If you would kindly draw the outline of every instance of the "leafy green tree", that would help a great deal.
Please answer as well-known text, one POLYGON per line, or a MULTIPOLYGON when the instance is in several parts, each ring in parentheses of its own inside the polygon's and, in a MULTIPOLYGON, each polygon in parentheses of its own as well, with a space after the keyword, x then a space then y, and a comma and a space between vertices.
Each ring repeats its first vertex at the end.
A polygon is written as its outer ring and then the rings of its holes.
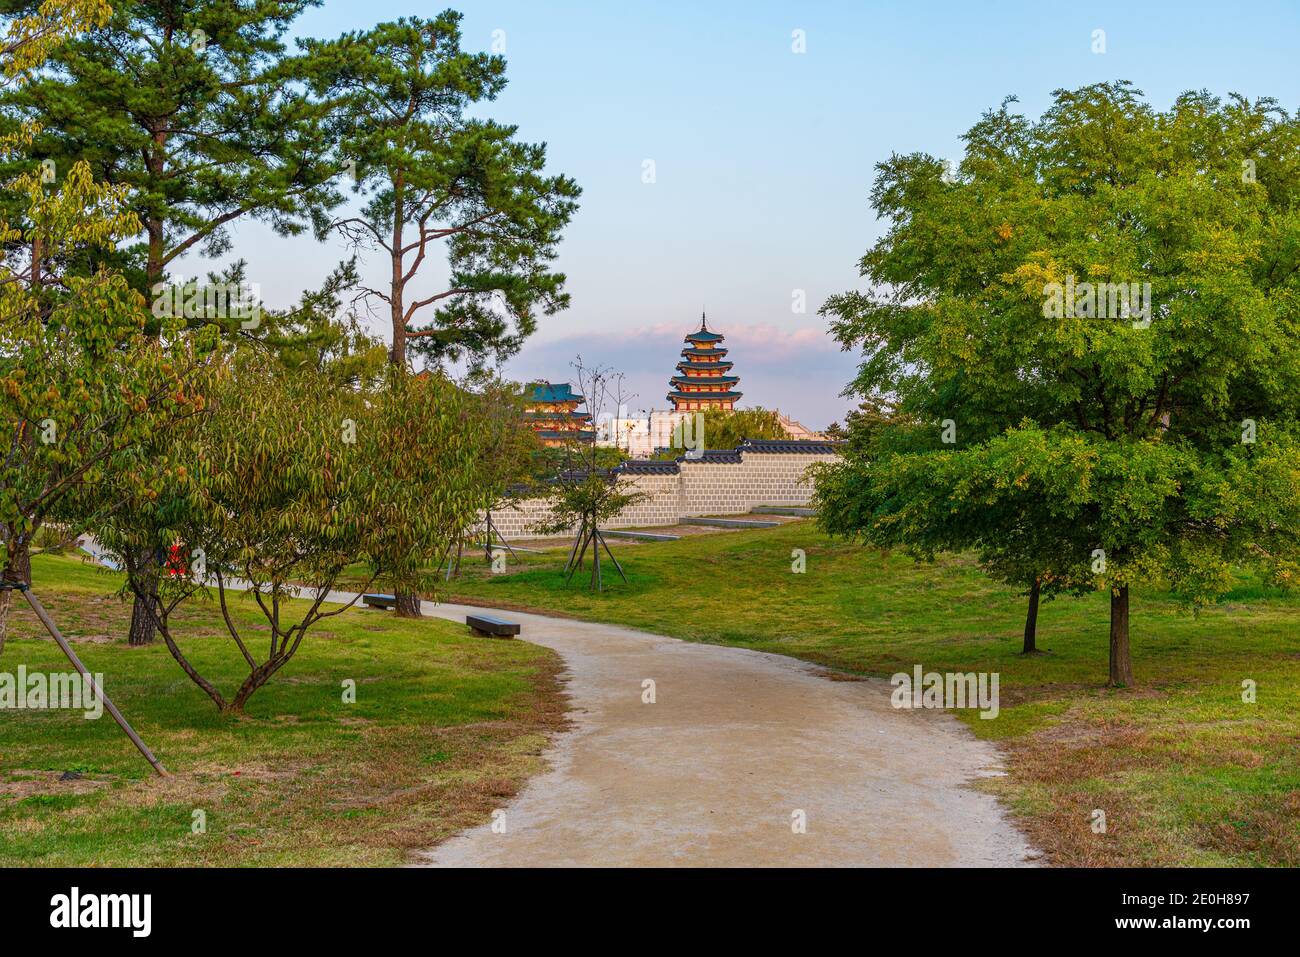
POLYGON ((332 386, 324 376, 289 372, 262 350, 245 348, 224 361, 211 388, 212 406, 167 449, 170 485, 165 496, 145 499, 102 527, 103 541, 130 561, 143 534, 166 567, 162 575, 129 575, 128 584, 150 611, 170 654, 221 712, 242 713, 249 698, 293 658, 311 626, 349 606, 325 609, 324 600, 342 571, 363 554, 374 524, 366 505, 373 488, 363 446, 350 438, 349 420, 365 410, 357 394, 332 386), (213 583, 228 634, 249 671, 229 697, 201 672, 182 647, 182 620, 175 613, 186 601, 208 592, 213 583), (268 635, 244 634, 229 609, 237 594, 256 606, 265 618, 268 635))
POLYGON ((675 458, 689 451, 685 443, 689 437, 693 449, 736 449, 745 439, 762 440, 775 440, 788 438, 788 434, 781 424, 777 412, 759 407, 739 410, 707 409, 697 414, 689 436, 681 428, 674 431, 670 448, 659 454, 659 458, 675 458))
POLYGON ((436 372, 411 376, 390 365, 386 383, 371 396, 364 440, 373 475, 370 503, 375 527, 367 556, 393 586, 397 615, 420 617, 420 595, 436 592, 439 571, 483 512, 499 501, 508 485, 526 472, 531 439, 522 423, 518 392, 501 382, 486 382, 475 392, 436 372))
POLYGON ((823 473, 837 529, 949 548, 978 548, 998 568, 1064 576, 1073 588, 1082 564, 1111 596, 1111 684, 1132 684, 1128 597, 1133 584, 1168 584, 1196 603, 1226 589, 1232 563, 1249 563, 1288 581, 1298 514, 1285 456, 1295 436, 1300 380, 1300 217, 1300 123, 1271 102, 1186 93, 1164 114, 1153 109, 1126 83, 1056 92, 1054 106, 1032 123, 1003 104, 966 133, 967 153, 954 176, 929 155, 894 156, 881 165, 871 199, 890 228, 860 263, 872 289, 835 296, 824 306, 842 343, 865 350, 855 391, 893 397, 908 424, 886 430, 898 442, 823 473), (1268 505, 1243 503, 1225 483, 1227 477, 1245 487, 1264 488, 1264 476, 1279 482, 1268 505))
POLYGON ((495 97, 506 84, 504 58, 462 51, 459 13, 448 10, 431 19, 405 18, 330 41, 304 41, 305 67, 317 93, 332 99, 330 127, 339 142, 340 162, 352 169, 364 204, 357 214, 336 219, 333 227, 358 245, 381 248, 390 267, 387 285, 364 292, 384 303, 392 330, 391 362, 406 368, 409 344, 436 364, 464 358, 476 367, 489 357, 508 358, 534 329, 539 314, 550 315, 568 306, 564 275, 550 268, 561 233, 575 210, 580 190, 569 177, 545 175, 545 145, 518 142, 515 127, 467 117, 468 107, 495 97), (445 252, 449 277, 443 288, 420 287, 421 267, 445 252))
MULTIPOLYGON (((215 256, 230 251, 229 225, 246 216, 261 219, 286 236, 303 232, 312 218, 321 222, 340 197, 332 183, 339 171, 330 165, 331 150, 323 120, 330 106, 310 98, 287 67, 282 35, 313 0, 119 0, 105 20, 102 10, 83 21, 90 29, 49 50, 50 60, 29 82, 8 90, 0 100, 11 125, 40 124, 27 152, 0 175, 41 162, 59 178, 75 163, 86 162, 97 181, 124 188, 141 226, 138 242, 78 250, 56 266, 60 272, 87 274, 106 263, 154 301, 169 289, 166 281, 178 258, 194 250, 215 256)), ((44 16, 44 0, 3 0, 0 10, 16 24, 44 16)), ((136 600, 130 635, 133 645, 151 642, 153 618, 136 600)), ((155 310, 147 329, 156 336, 161 322, 155 310)), ((157 571, 145 561, 141 574, 157 571)), ((22 208, 9 208, 15 222, 22 208)))
POLYGON ((326 599, 345 570, 360 562, 369 569, 362 590, 383 579, 414 595, 435 588, 437 568, 461 533, 496 492, 492 486, 519 422, 493 410, 494 392, 469 393, 443 377, 389 374, 394 380, 367 394, 310 370, 287 370, 279 357, 258 344, 231 349, 209 390, 213 400, 206 413, 174 438, 164 459, 170 480, 167 494, 133 503, 128 531, 121 522, 104 523, 104 540, 111 550, 129 557, 142 535, 169 566, 162 576, 129 576, 129 587, 142 595, 173 658, 222 713, 242 713, 251 697, 289 663, 314 625, 351 605, 327 606, 326 599), (247 666, 247 674, 233 692, 220 689, 185 651, 184 603, 215 593, 231 643, 247 666), (236 599, 255 605, 264 618, 267 632, 256 641, 237 624, 229 608, 236 599))
POLYGON ((105 0, 46 0, 29 13, 11 18, 0 41, 0 62, 4 65, 3 74, 5 83, 25 78, 35 69, 44 64, 52 51, 69 37, 90 28, 104 25, 112 9, 105 0))
MULTIPOLYGON (((46 282, 40 259, 18 257, 13 251, 30 250, 55 259, 90 245, 110 245, 138 229, 134 216, 123 207, 122 189, 94 183, 87 165, 78 163, 56 189, 47 189, 34 172, 18 178, 9 188, 26 195, 28 204, 23 228, 0 224, 4 237, 17 239, 0 270, 0 418, 7 430, 5 456, 0 466, 0 525, 5 537, 5 580, 28 580, 30 545, 48 521, 56 521, 69 541, 120 508, 125 499, 157 497, 162 471, 140 451, 203 407, 203 396, 192 385, 213 343, 207 333, 188 334, 170 323, 165 338, 147 336, 145 300, 119 276, 102 270, 86 277, 70 277, 56 285, 46 282)), ((6 612, 10 592, 3 595, 6 612)))

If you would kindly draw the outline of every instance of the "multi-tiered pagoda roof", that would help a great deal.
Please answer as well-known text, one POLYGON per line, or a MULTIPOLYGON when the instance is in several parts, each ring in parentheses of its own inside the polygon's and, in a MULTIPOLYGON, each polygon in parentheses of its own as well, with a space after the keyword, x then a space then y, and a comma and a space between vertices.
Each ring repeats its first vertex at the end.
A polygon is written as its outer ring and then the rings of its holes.
POLYGON ((676 365, 677 373, 670 381, 671 390, 667 396, 675 411, 689 411, 717 408, 730 410, 743 394, 735 390, 740 378, 729 374, 734 364, 725 360, 728 350, 721 347, 724 335, 708 330, 706 317, 702 314, 700 330, 685 336, 686 347, 681 351, 682 361, 676 365))
POLYGON ((525 397, 525 419, 536 432, 543 445, 558 446, 574 441, 591 442, 595 434, 591 427, 591 415, 587 412, 578 412, 578 408, 585 400, 581 394, 575 393, 569 383, 554 384, 546 382, 530 384, 525 397))

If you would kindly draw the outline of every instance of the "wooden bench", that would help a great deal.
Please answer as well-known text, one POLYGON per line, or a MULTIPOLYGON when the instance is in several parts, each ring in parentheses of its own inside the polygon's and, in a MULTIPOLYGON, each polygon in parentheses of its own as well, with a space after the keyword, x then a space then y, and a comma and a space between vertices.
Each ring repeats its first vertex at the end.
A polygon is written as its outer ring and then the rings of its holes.
POLYGON ((484 636, 509 637, 518 635, 520 631, 520 624, 507 621, 487 615, 468 615, 465 622, 477 635, 484 636))
POLYGON ((380 594, 365 594, 362 599, 363 603, 370 608, 390 609, 395 608, 396 599, 394 595, 380 594))

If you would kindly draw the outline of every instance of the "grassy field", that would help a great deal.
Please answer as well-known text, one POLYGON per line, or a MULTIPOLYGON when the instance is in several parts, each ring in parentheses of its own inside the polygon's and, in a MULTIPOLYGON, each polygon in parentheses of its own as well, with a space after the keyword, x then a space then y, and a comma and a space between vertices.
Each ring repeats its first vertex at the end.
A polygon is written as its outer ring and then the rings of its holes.
POLYGON ((930 567, 829 539, 805 522, 774 529, 700 536, 669 543, 610 543, 625 562, 630 584, 606 572, 606 593, 591 594, 577 575, 567 587, 560 576, 564 552, 524 556, 501 575, 489 575, 481 559, 466 560, 462 577, 449 587, 450 600, 537 610, 629 625, 693 641, 732 645, 789 655, 853 673, 886 676, 922 664, 926 670, 1000 673, 1002 712, 994 721, 958 713, 979 736, 997 739, 1007 755, 1010 774, 983 784, 998 793, 1052 862, 1063 865, 1300 865, 1300 597, 1274 594, 1245 579, 1224 602, 1193 617, 1165 593, 1139 592, 1134 595, 1132 629, 1137 688, 1106 690, 1108 607, 1105 594, 1045 603, 1039 616, 1038 656, 1019 655, 1026 599, 988 579, 970 560, 952 557, 930 567), (806 552, 806 573, 792 573, 793 549, 806 552), (1106 833, 1092 832, 1093 809, 1106 811, 1106 833), (1242 682, 1257 682, 1257 702, 1242 702, 1242 682))
MULTIPOLYGON (((118 578, 72 557, 39 557, 33 565, 36 590, 92 672, 103 672, 106 690, 173 775, 159 780, 107 714, 95 721, 69 710, 0 711, 0 866, 270 865, 351 866, 403 864, 409 852, 487 819, 537 769, 548 734, 563 724, 555 654, 530 644, 473 638, 463 626, 438 620, 400 621, 388 613, 354 610, 319 623, 289 665, 251 699, 246 717, 223 717, 171 659, 162 643, 139 649, 124 644, 130 608, 112 597, 118 578), (356 703, 342 703, 345 678, 356 681, 356 703), (196 810, 206 815, 206 833, 192 833, 196 810)), ((238 682, 242 661, 210 604, 188 612, 185 648, 200 670, 229 692, 238 682)), ((72 667, 16 597, 0 672, 68 672, 72 667)), ((235 613, 254 634, 261 619, 254 607, 239 600, 235 613)))

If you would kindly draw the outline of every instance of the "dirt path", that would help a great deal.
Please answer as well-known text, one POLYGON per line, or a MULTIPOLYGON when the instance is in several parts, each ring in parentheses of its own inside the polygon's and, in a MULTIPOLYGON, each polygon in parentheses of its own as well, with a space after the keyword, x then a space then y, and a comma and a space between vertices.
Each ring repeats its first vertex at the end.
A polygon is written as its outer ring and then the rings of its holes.
MULTIPOLYGON (((523 625, 521 638, 557 650, 566 662, 574 730, 561 735, 546 756, 550 766, 490 823, 463 833, 421 856, 431 866, 1015 866, 1028 865, 1035 854, 992 797, 964 786, 973 779, 998 771, 998 753, 942 712, 895 710, 889 703, 891 687, 881 680, 835 681, 817 667, 783 656, 682 641, 619 627, 515 612, 500 614, 523 625), (644 702, 646 680, 654 681, 654 703, 644 702), (800 814, 807 825, 802 834, 791 826, 800 814)), ((424 614, 459 621, 482 608, 423 602, 424 614)), ((351 602, 355 593, 331 592, 329 602, 351 602)), ((82 542, 91 556, 102 557, 95 542, 82 542)))
MULTIPOLYGON (((830 681, 815 667, 782 656, 680 641, 617 627, 510 612, 500 616, 522 623, 522 638, 558 650, 567 664, 575 727, 548 752, 549 766, 491 824, 470 830, 423 855, 427 864, 449 866, 790 866, 813 865, 910 866, 1023 866, 1034 853, 990 797, 962 785, 997 768, 998 754, 945 713, 893 710, 885 681, 830 681), (645 680, 654 680, 655 703, 643 703, 645 680), (796 811, 806 818, 806 833, 793 832, 796 811)), ((462 621, 471 608, 425 603, 426 614, 462 621)))

